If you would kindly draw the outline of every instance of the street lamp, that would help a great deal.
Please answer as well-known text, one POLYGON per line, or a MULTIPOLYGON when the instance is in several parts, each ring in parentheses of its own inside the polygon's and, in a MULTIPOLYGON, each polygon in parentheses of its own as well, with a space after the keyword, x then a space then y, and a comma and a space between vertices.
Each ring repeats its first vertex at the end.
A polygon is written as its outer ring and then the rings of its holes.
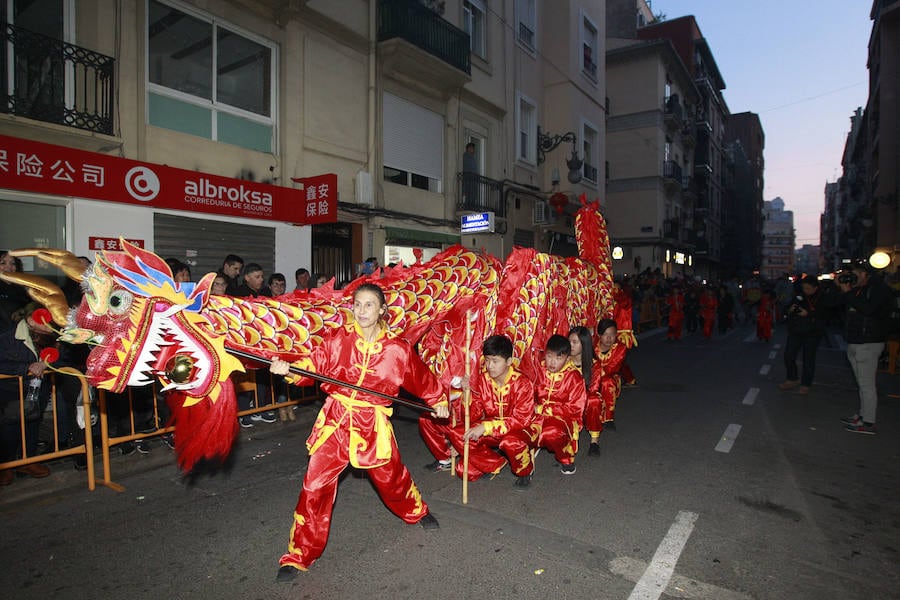
POLYGON ((578 153, 576 147, 577 138, 575 132, 568 132, 560 135, 546 134, 542 132, 540 127, 538 127, 537 134, 537 161, 539 165, 545 161, 545 154, 557 148, 561 143, 566 142, 572 143, 572 155, 566 162, 569 172, 567 178, 570 183, 575 184, 579 182, 582 178, 582 171, 583 161, 578 158, 578 153))

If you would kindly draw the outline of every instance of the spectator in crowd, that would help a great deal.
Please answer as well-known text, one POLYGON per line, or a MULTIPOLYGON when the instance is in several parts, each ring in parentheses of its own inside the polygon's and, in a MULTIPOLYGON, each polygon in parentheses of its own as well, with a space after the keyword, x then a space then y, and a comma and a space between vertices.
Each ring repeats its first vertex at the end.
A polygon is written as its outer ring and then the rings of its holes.
MULTIPOLYGON (((29 303, 30 299, 25 288, 19 285, 0 281, 0 331, 8 329, 21 319, 24 306, 29 303)), ((4 250, 0 252, 0 273, 12 273, 21 271, 20 262, 17 258, 12 256, 8 251, 4 250)))
POLYGON ((465 151, 462 157, 462 178, 463 196, 468 206, 477 206, 480 204, 478 196, 478 176, 479 167, 476 152, 476 143, 470 142, 465 145, 465 151))
POLYGON ((295 282, 296 284, 295 291, 306 291, 309 289, 310 277, 310 272, 305 268, 298 268, 295 272, 295 282))
POLYGON ((890 313, 893 296, 890 290, 867 262, 861 261, 853 266, 852 270, 839 275, 837 285, 840 292, 830 303, 843 307, 845 311, 845 332, 847 344, 847 355, 859 388, 860 407, 854 415, 840 419, 848 431, 870 435, 876 433, 876 413, 878 400, 876 384, 876 374, 880 357, 884 349, 887 336, 887 320, 890 313))
POLYGON ((265 280, 262 267, 256 263, 248 263, 243 269, 241 277, 241 285, 233 292, 228 292, 232 295, 238 297, 271 297, 271 292, 268 287, 264 285, 265 280))
POLYGON ((210 289, 210 293, 214 295, 225 295, 227 291, 228 284, 225 276, 221 274, 217 274, 212 283, 210 289))
POLYGON ((277 297, 286 293, 286 281, 285 276, 281 273, 272 273, 267 280, 267 284, 271 293, 272 297, 277 297))
POLYGON ((797 393, 808 394, 814 377, 817 349, 825 329, 826 322, 823 305, 820 301, 819 283, 815 276, 807 276, 800 282, 801 294, 795 295, 793 301, 787 310, 787 339, 784 352, 784 361, 786 372, 786 379, 778 388, 784 391, 797 388, 797 393), (797 356, 802 352, 802 377, 798 376, 797 356))
POLYGON ((317 278, 315 287, 320 288, 325 286, 329 280, 333 279, 333 277, 326 274, 322 274, 317 278))
POLYGON ((233 254, 228 254, 224 260, 221 268, 218 273, 225 277, 227 285, 225 293, 229 295, 235 295, 236 290, 241 286, 242 282, 240 276, 244 263, 242 258, 233 254))

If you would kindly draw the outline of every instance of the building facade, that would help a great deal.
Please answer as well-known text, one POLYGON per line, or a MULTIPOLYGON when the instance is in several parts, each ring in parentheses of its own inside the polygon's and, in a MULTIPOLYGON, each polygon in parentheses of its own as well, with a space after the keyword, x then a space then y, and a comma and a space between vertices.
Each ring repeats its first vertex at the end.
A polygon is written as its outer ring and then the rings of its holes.
POLYGON ((777 197, 773 200, 764 202, 764 218, 762 252, 762 262, 759 274, 766 279, 775 280, 786 274, 793 274, 795 270, 794 265, 795 232, 793 221, 793 212, 784 209, 785 205, 783 198, 777 197))
POLYGON ((299 266, 343 280, 355 277, 365 257, 374 256, 382 263, 414 261, 417 249, 425 259, 455 242, 505 256, 515 244, 572 252, 572 217, 578 196, 599 197, 605 154, 604 101, 604 1, 543 2, 538 0, 418 2, 403 0, 312 0, 302 3, 261 0, 223 3, 181 0, 8 0, 3 18, 7 39, 3 63, 6 100, 0 115, 1 164, 18 166, 8 174, 0 168, 0 246, 58 246, 80 254, 113 247, 120 236, 192 265, 195 277, 218 267, 227 252, 289 275, 299 266), (460 215, 481 211, 494 213, 496 231, 461 236, 460 215), (73 167, 71 173, 45 165, 37 185, 39 150, 73 167), (551 211, 547 200, 556 192, 567 201, 551 211), (80 185, 65 188, 53 177, 68 177, 80 185), (111 177, 100 186, 92 164, 111 177), (467 144, 474 144, 474 159, 462 159, 467 144), (334 174, 333 189, 315 177, 334 174))

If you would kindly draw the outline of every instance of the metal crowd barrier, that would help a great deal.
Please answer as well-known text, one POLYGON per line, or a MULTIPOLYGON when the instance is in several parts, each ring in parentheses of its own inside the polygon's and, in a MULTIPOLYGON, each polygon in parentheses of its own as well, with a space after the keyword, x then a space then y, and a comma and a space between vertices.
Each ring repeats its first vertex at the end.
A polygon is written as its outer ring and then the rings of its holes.
MULTIPOLYGON (((266 370, 256 370, 248 369, 246 373, 234 373, 232 377, 236 398, 239 393, 252 391, 254 398, 254 407, 247 409, 239 410, 237 414, 238 418, 268 411, 276 411, 280 408, 291 408, 320 398, 319 384, 302 387, 287 385, 288 394, 285 401, 278 402, 276 395, 275 378, 266 370), (269 391, 267 398, 260 398, 258 380, 260 376, 266 377, 269 391)), ((112 480, 110 461, 110 449, 126 442, 135 442, 172 433, 175 428, 164 424, 151 432, 141 432, 135 421, 135 391, 142 388, 128 388, 127 394, 128 406, 128 432, 120 435, 110 433, 108 393, 104 390, 98 390, 98 398, 100 433, 100 446, 103 468, 101 484, 120 492, 126 488, 112 480)), ((166 400, 160 396, 158 385, 154 385, 151 399, 152 409, 151 423, 160 424, 159 403, 166 400)))
MULTIPOLYGON (((166 400, 159 395, 159 386, 153 386, 151 401, 152 409, 151 422, 160 426, 151 431, 141 431, 142 427, 136 422, 135 395, 137 388, 129 388, 125 395, 128 403, 127 412, 128 427, 126 433, 118 435, 111 434, 108 393, 104 390, 97 390, 97 412, 99 416, 99 447, 102 460, 102 478, 97 479, 94 462, 94 449, 91 413, 92 409, 91 392, 83 375, 79 371, 66 367, 51 374, 52 384, 48 408, 43 411, 38 419, 44 419, 47 412, 51 413, 52 425, 52 448, 31 456, 27 454, 24 411, 25 376, 0 375, 0 379, 17 379, 19 391, 18 423, 20 438, 19 448, 22 458, 0 463, 0 470, 13 469, 31 464, 48 462, 81 454, 85 455, 88 490, 93 491, 98 483, 120 492, 126 488, 112 480, 110 456, 110 450, 126 442, 136 442, 172 433, 175 427, 161 423, 159 405, 166 400), (83 413, 85 425, 82 443, 66 448, 59 435, 57 397, 58 393, 57 380, 61 375, 77 377, 80 383, 83 413)), ((275 378, 265 370, 248 370, 248 373, 235 373, 234 380, 236 392, 252 392, 254 397, 253 408, 238 410, 238 418, 281 408, 290 408, 319 399, 320 395, 318 384, 301 387, 288 385, 286 399, 280 402, 276 396, 275 378), (268 377, 268 397, 260 398, 258 376, 268 377)))
MULTIPOLYGON (((19 395, 19 405, 18 420, 21 458, 14 460, 0 463, 0 470, 13 469, 31 464, 47 462, 84 453, 86 460, 87 489, 94 491, 96 484, 93 457, 93 444, 90 424, 91 402, 88 385, 82 373, 67 366, 50 374, 52 387, 49 403, 51 409, 53 438, 51 450, 31 456, 27 454, 26 439, 26 423, 24 406, 25 376, 0 375, 0 379, 18 379, 19 395), (60 439, 57 418, 58 413, 57 402, 57 378, 61 375, 76 377, 80 381, 83 412, 85 420, 83 443, 63 449, 60 439)), ((44 410, 38 419, 44 419, 44 410)))

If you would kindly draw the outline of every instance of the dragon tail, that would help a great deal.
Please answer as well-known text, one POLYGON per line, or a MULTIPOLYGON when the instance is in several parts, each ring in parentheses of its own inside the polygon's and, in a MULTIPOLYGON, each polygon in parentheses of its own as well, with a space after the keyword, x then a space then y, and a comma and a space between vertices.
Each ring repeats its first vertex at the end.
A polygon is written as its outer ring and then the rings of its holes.
POLYGON ((223 461, 228 455, 238 432, 237 405, 234 389, 231 380, 220 381, 218 397, 210 396, 195 404, 184 406, 188 396, 182 392, 169 392, 168 401, 175 427, 175 448, 179 465, 184 472, 190 472, 199 461, 205 459, 223 461))

